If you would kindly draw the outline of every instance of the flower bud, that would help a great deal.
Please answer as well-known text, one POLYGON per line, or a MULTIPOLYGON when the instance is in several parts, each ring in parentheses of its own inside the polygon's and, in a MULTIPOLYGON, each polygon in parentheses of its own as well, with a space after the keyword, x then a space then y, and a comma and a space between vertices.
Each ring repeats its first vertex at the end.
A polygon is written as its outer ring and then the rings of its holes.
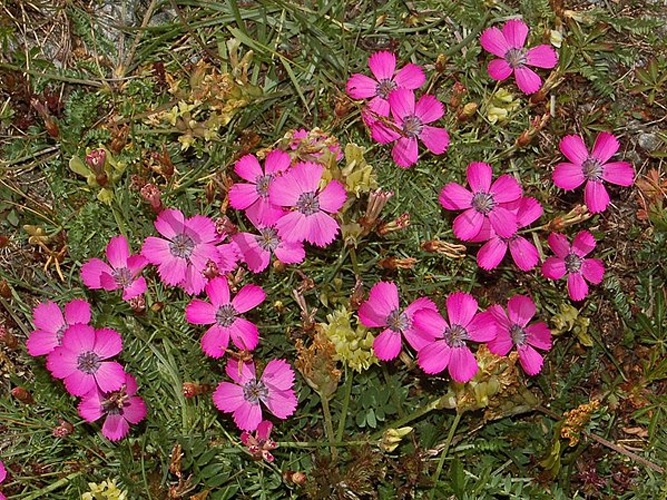
POLYGON ((467 248, 464 245, 454 244, 438 240, 429 240, 422 243, 421 248, 428 253, 437 253, 445 255, 448 257, 457 259, 464 258, 466 253, 467 248))
POLYGON ((468 120, 476 114, 478 108, 478 104, 474 102, 471 102, 464 105, 462 109, 457 115, 457 120, 464 122, 468 120))
POLYGON ((106 162, 106 150, 102 148, 92 150, 92 151, 86 155, 85 159, 86 163, 92 171, 97 175, 104 173, 104 169, 106 162))
POLYGON ((417 259, 410 257, 406 258, 388 257, 379 261, 378 264, 382 268, 391 270, 400 269, 412 269, 415 265, 417 263, 417 259))
POLYGON ((380 446, 384 451, 391 452, 396 449, 403 438, 412 432, 413 428, 408 426, 395 429, 389 429, 385 431, 380 442, 380 446))
POLYGON ((16 337, 7 329, 5 325, 0 325, 0 341, 6 345, 8 349, 13 350, 18 346, 18 341, 16 337))
POLYGON ((15 398, 20 402, 24 404, 29 405, 34 403, 34 399, 32 395, 28 390, 21 386, 17 386, 11 390, 11 395, 15 398))
POLYGON ((399 231, 406 228, 410 225, 410 213, 404 213, 394 220, 386 223, 381 224, 376 231, 379 236, 384 236, 390 233, 399 231))
POLYGON ((62 438, 67 436, 71 434, 74 430, 74 426, 70 423, 62 419, 59 420, 59 425, 53 429, 52 434, 55 437, 62 438))

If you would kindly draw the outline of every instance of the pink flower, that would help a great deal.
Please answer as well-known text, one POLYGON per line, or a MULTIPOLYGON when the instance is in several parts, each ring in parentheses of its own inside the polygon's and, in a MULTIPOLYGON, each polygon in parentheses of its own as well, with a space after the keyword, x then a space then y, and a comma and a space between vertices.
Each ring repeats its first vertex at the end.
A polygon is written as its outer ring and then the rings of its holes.
POLYGON ((253 273, 259 273, 266 269, 270 262, 272 252, 279 261, 285 264, 295 264, 303 262, 305 258, 305 252, 302 242, 288 242, 280 237, 274 223, 273 225, 264 226, 258 225, 257 228, 260 234, 258 235, 250 233, 238 233, 231 237, 237 247, 242 259, 253 273))
MULTIPOLYGON (((7 476, 7 474, 5 466, 2 460, 0 460, 0 483, 4 482, 7 476)), ((1 492, 0 493, 0 500, 6 500, 6 496, 1 492)))
POLYGON ((561 151, 571 163, 565 162, 557 164, 553 173, 553 181, 559 187, 566 190, 573 190, 585 182, 584 195, 584 202, 591 213, 600 213, 606 210, 609 203, 609 196, 604 186, 603 181, 622 186, 629 186, 633 184, 634 170, 631 164, 627 162, 609 162, 619 149, 619 142, 612 134, 605 132, 600 132, 597 137, 592 152, 589 152, 581 137, 574 135, 569 135, 562 138, 559 145, 561 151))
POLYGON ((297 405, 297 398, 293 388, 295 375, 293 370, 285 360, 272 360, 268 362, 260 379, 258 381, 255 374, 255 366, 253 362, 246 362, 240 367, 237 361, 230 359, 226 366, 226 373, 235 383, 221 382, 216 389, 212 397, 215 405, 220 411, 234 414, 234 421, 241 430, 250 431, 257 429, 262 419, 261 401, 273 415, 281 419, 285 419, 294 413, 297 405))
POLYGON ((433 95, 423 95, 415 105, 415 94, 409 89, 397 89, 389 94, 388 100, 394 121, 393 125, 388 126, 378 121, 371 125, 373 137, 380 142, 385 143, 397 140, 392 150, 392 156, 397 165, 406 168, 416 163, 418 156, 418 138, 422 141, 429 151, 435 154, 443 154, 449 145, 449 135, 444 128, 434 127, 426 125, 441 118, 444 114, 444 106, 433 95))
POLYGON ((293 209, 277 221, 275 226, 280 237, 286 242, 300 242, 304 240, 321 247, 326 246, 332 242, 339 231, 339 224, 330 214, 336 213, 343 205, 346 199, 345 189, 341 183, 335 180, 330 181, 323 189, 319 185, 324 169, 322 165, 310 162, 300 162, 284 175, 274 181, 269 190, 270 202, 276 205, 293 209))
POLYGON ((96 386, 105 392, 117 391, 125 381, 125 373, 122 366, 116 361, 106 361, 120 352, 122 348, 122 342, 120 334, 112 329, 106 328, 96 330, 91 325, 75 324, 67 329, 62 338, 62 344, 54 349, 47 357, 47 368, 55 378, 64 379, 65 386, 69 393, 75 396, 82 396, 93 390, 96 386))
MULTIPOLYGON (((315 128, 309 131, 305 129, 291 130, 291 140, 288 147, 295 152, 294 157, 304 161, 310 161, 319 162, 327 151, 339 162, 344 156, 338 141, 334 136, 330 136, 319 128, 315 128)), ((287 138, 290 133, 288 131, 287 138)))
POLYGON ((528 49, 524 48, 529 29, 523 21, 518 19, 514 19, 506 22, 501 31, 496 27, 485 29, 480 38, 480 43, 485 50, 502 59, 493 59, 488 66, 489 75, 496 80, 504 80, 514 73, 518 87, 526 94, 531 94, 539 90, 542 84, 541 78, 527 66, 550 69, 556 66, 558 59, 556 51, 548 45, 541 45, 528 49))
POLYGON ((263 459, 269 462, 273 462, 274 458, 270 451, 274 450, 278 446, 276 442, 269 438, 273 425, 270 421, 264 420, 258 425, 254 436, 247 431, 242 431, 240 438, 243 444, 247 447, 249 452, 255 460, 259 460, 263 459))
MULTIPOLYGON (((508 248, 515 264, 523 271, 529 271, 535 267, 539 261, 539 254, 534 244, 518 234, 505 238, 498 236, 486 218, 479 234, 470 241, 475 242, 487 241, 477 253, 477 262, 480 267, 486 270, 491 270, 497 267, 505 256, 508 248)), ((542 207, 536 199, 531 197, 522 197, 518 201, 505 205, 517 216, 517 225, 519 229, 528 226, 537 220, 543 213, 542 207)))
POLYGON ((81 299, 75 299, 64 306, 64 317, 58 305, 50 301, 38 305, 33 311, 33 322, 36 329, 30 335, 27 341, 27 350, 31 356, 47 355, 60 345, 64 333, 70 325, 79 324, 89 324, 91 317, 90 303, 81 299))
POLYGON ((103 435, 111 441, 116 441, 122 439, 128 434, 131 424, 136 425, 145 418, 147 411, 144 400, 136 395, 137 385, 136 379, 131 374, 126 374, 123 385, 117 391, 105 392, 95 388, 84 396, 78 406, 78 412, 81 417, 88 422, 92 422, 106 416, 102 429, 103 435))
POLYGON ((217 263, 220 258, 216 245, 220 238, 216 231, 215 225, 212 220, 205 216, 197 215, 186 219, 180 210, 169 209, 161 212, 154 224, 158 232, 167 239, 155 237, 147 237, 140 253, 151 263, 158 266, 158 272, 163 282, 173 286, 180 286, 189 294, 199 294, 203 289, 207 280, 202 273, 205 269, 209 260, 217 263))
POLYGON ((85 285, 92 289, 104 289, 108 291, 123 289, 123 300, 127 301, 146 292, 147 286, 144 277, 139 275, 148 262, 145 257, 138 255, 131 255, 127 240, 123 235, 118 235, 110 240, 106 248, 106 255, 110 265, 97 258, 90 259, 81 267, 81 278, 85 285))
POLYGON ((229 189, 229 200, 232 207, 239 210, 246 210, 246 214, 251 220, 264 225, 270 224, 285 213, 282 209, 271 204, 269 200, 269 188, 274 178, 280 175, 290 167, 291 161, 289 154, 280 150, 273 150, 266 157, 263 171, 255 155, 247 154, 236 162, 234 172, 249 183, 236 183, 229 189))
POLYGON ((552 232, 548 238, 548 245, 556 255, 548 258, 542 265, 542 274, 549 279, 557 280, 567 275, 567 285, 569 297, 573 300, 578 301, 582 300, 588 295, 588 288, 587 281, 593 284, 598 284, 602 282, 604 275, 604 265, 601 259, 583 258, 593 251, 596 245, 596 241, 590 232, 583 230, 576 235, 571 246, 568 242, 566 237, 552 232))
POLYGON ((478 371, 477 361, 465 341, 471 340, 477 342, 488 342, 496 336, 496 325, 492 316, 487 312, 477 314, 478 303, 470 294, 463 292, 454 292, 447 297, 446 306, 449 323, 436 311, 429 309, 423 309, 415 314, 415 326, 427 335, 431 336, 436 339, 418 351, 418 364, 427 374, 436 374, 447 368, 453 380, 463 383, 472 379, 478 371))
POLYGON ((244 313, 254 308, 264 301, 266 295, 261 287, 251 284, 243 286, 234 298, 230 300, 230 289, 225 277, 216 277, 208 282, 205 288, 206 294, 210 298, 210 303, 199 299, 193 299, 186 308, 186 319, 190 324, 213 325, 205 333, 201 340, 202 349, 208 356, 219 358, 223 356, 227 348, 230 338, 238 349, 252 351, 257 345, 259 337, 257 326, 239 315, 244 313))
POLYGON ((507 306, 507 313, 500 305, 494 305, 488 309, 496 320, 497 328, 497 336, 487 344, 490 352, 502 356, 507 355, 514 345, 517 350, 521 366, 527 374, 533 376, 540 372, 543 364, 543 357, 534 349, 536 348, 546 351, 550 350, 552 345, 551 332, 544 321, 527 325, 536 313, 536 308, 531 298, 517 295, 509 299, 507 306))
POLYGON ((385 328, 374 340, 373 348, 377 357, 384 361, 395 359, 401 351, 401 337, 403 336, 413 349, 418 351, 435 338, 427 336, 414 327, 414 314, 423 309, 429 309, 437 312, 437 307, 429 298, 423 297, 415 300, 402 311, 399 307, 399 299, 397 287, 394 282, 378 282, 371 288, 368 300, 361 305, 358 311, 359 319, 364 326, 371 328, 385 328))
POLYGON ((468 165, 467 172, 467 179, 472 192, 457 183, 452 182, 447 184, 440 193, 439 200, 442 206, 448 210, 466 210, 455 218, 453 225, 454 234, 463 241, 472 241, 480 232, 486 219, 491 227, 498 236, 505 238, 510 238, 516 234, 518 228, 517 217, 506 205, 516 201, 521 197, 522 192, 520 184, 510 175, 501 175, 492 185, 492 167, 486 163, 474 162, 468 165))

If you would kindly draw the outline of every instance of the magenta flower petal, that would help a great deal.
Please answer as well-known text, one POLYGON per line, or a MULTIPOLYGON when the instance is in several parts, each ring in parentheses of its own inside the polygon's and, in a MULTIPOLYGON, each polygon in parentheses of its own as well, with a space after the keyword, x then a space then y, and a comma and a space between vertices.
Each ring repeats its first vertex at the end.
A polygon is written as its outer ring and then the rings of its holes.
POLYGON ((566 272, 566 268, 564 260, 560 258, 554 257, 548 257, 542 265, 542 274, 546 277, 553 280, 557 280, 565 276, 566 272))
POLYGON ((524 66, 522 67, 517 67, 514 72, 517 84, 520 90, 526 94, 532 94, 538 91, 542 85, 542 81, 539 75, 529 68, 524 66))
POLYGON ((265 170, 266 174, 274 175, 286 171, 291 165, 291 158, 288 153, 279 149, 275 149, 267 154, 265 160, 265 170))
POLYGON ((442 372, 447 366, 449 364, 452 353, 452 349, 448 346, 446 341, 442 340, 438 340, 427 345, 418 351, 418 364, 426 374, 436 374, 442 372))
POLYGON ((346 93, 353 99, 364 99, 376 97, 378 83, 377 81, 363 74, 353 74, 348 80, 346 84, 346 93))
POLYGON ((145 278, 142 276, 132 282, 131 284, 124 288, 122 299, 128 301, 144 293, 147 289, 147 284, 145 278))
POLYGON ((450 325, 458 325, 465 327, 469 324, 477 313, 478 308, 478 304, 474 297, 468 293, 464 292, 454 292, 447 297, 446 302, 447 312, 450 325))
POLYGON ((439 198, 440 203, 446 210, 465 210, 470 208, 472 202, 473 194, 462 186, 454 182, 450 182, 442 188, 439 198))
POLYGON ((220 411, 227 412, 235 412, 241 405, 246 404, 243 393, 243 387, 239 385, 222 381, 217 387, 212 396, 213 401, 215 405, 220 411))
POLYGON ((259 195, 254 184, 236 183, 231 186, 229 193, 229 201, 232 208, 239 210, 245 210, 259 200, 259 195))
POLYGON ((595 239, 592 234, 588 231, 582 230, 575 236, 572 242, 571 248, 573 253, 580 257, 584 257, 590 253, 595 249, 596 245, 595 239))
POLYGON ((56 333, 62 326, 66 324, 62 313, 57 304, 51 301, 41 303, 34 308, 33 313, 33 322, 36 328, 37 329, 56 333))
POLYGON ((193 299, 186 307, 185 311, 186 319, 190 324, 199 324, 206 325, 216 323, 216 317, 217 307, 209 303, 199 299, 193 299))
POLYGON ((77 408, 78 413, 82 418, 88 422, 93 422, 105 415, 102 406, 102 400, 100 390, 95 389, 84 396, 79 404, 77 408))
POLYGON ((187 276, 188 264, 185 259, 171 259, 170 259, 161 263, 158 267, 158 273, 161 279, 165 284, 174 286, 185 282, 187 276))
POLYGON ((502 206, 497 206, 489 212, 488 219, 493 229, 498 236, 505 238, 509 238, 515 235, 518 229, 518 225, 516 219, 516 214, 506 209, 502 206))
POLYGON ((185 225, 185 234, 189 235, 196 243, 217 243, 219 238, 216 229, 214 222, 208 217, 200 215, 195 215, 188 218, 185 225))
POLYGON ((589 282, 593 284, 597 284, 601 283, 604 277, 605 269, 603 264, 600 259, 584 259, 582 263, 582 267, 581 271, 585 279, 589 282))
POLYGON ((610 162, 603 165, 602 178, 607 182, 622 186, 629 186, 633 185, 635 172, 631 164, 627 162, 610 162))
POLYGON ((512 74, 514 70, 510 66, 504 59, 493 59, 488 63, 487 70, 490 76, 495 80, 501 81, 507 78, 512 74))
POLYGON ((591 152, 591 156, 602 164, 606 163, 610 158, 616 154, 620 146, 619 141, 611 134, 607 132, 600 132, 597 137, 591 152))
POLYGON ((508 174, 504 174, 497 178, 490 188, 489 192, 493 194, 493 198, 496 203, 509 203, 518 200, 522 194, 522 190, 520 185, 516 179, 508 174))
POLYGON ((228 347, 230 335, 229 333, 230 329, 221 327, 215 324, 205 332, 200 341, 201 347, 205 354, 214 358, 221 358, 225 353, 228 347))
POLYGON ((378 336, 376 336, 373 342, 373 350, 378 359, 385 361, 389 361, 395 359, 400 353, 402 344, 401 334, 388 328, 381 332, 378 336))
POLYGON ((244 313, 256 307, 264 301, 266 297, 266 294, 262 288, 256 285, 248 284, 241 288, 231 303, 238 313, 244 313))
MULTIPOLYGON (((120 389, 126 378, 126 374, 121 364, 114 361, 106 361, 101 364, 94 377, 97 384, 102 392, 111 392, 120 389)), ((81 393, 76 394, 72 392, 73 395, 81 396, 81 393)))
POLYGON ((468 241, 477 236, 482 228, 485 218, 483 214, 473 209, 468 209, 456 217, 453 223, 453 232, 458 238, 464 241, 468 241))
POLYGON ((392 158, 397 165, 403 168, 407 168, 413 165, 418 160, 418 142, 416 138, 400 137, 392 149, 392 158))
POLYGON ((588 293, 588 285, 581 274, 575 273, 569 273, 567 279, 567 285, 568 293, 571 299, 575 301, 579 301, 584 299, 588 293))
POLYGON ((552 175, 552 179, 555 185, 566 190, 572 190, 580 186, 585 180, 585 179, 581 165, 577 165, 570 163, 564 162, 556 165, 556 166, 552 175))
POLYGON ((497 237, 493 237, 479 249, 477 256, 477 262, 480 267, 488 271, 497 267, 503 259, 507 251, 508 245, 505 241, 497 237))
POLYGON ((369 293, 369 297, 359 308, 358 313, 359 319, 364 326, 369 327, 382 327, 387 326, 387 317, 399 308, 399 300, 397 286, 392 282, 377 282, 371 289, 369 293))
POLYGON ((443 331, 449 326, 445 320, 436 309, 423 309, 416 312, 413 319, 415 327, 420 333, 427 337, 434 338, 443 338, 443 331))
POLYGON ((547 240, 548 244, 551 249, 560 259, 564 259, 569 253, 571 247, 567 239, 564 235, 556 233, 551 233, 547 240))
POLYGON ((337 221, 327 214, 322 211, 310 216, 310 225, 305 240, 317 246, 322 247, 328 246, 336 237, 340 229, 337 221))
POLYGON ((379 120, 376 120, 369 124, 371 131, 371 135, 372 139, 381 144, 388 144, 396 140, 401 137, 401 134, 393 128, 391 128, 386 124, 379 120))
POLYGON ((492 27, 485 30, 480 37, 480 44, 485 50, 498 57, 503 58, 510 48, 511 48, 502 31, 496 27, 492 27))
POLYGON ((298 211, 294 211, 287 214, 281 218, 276 223, 276 228, 280 237, 287 242, 301 242, 306 240, 309 234, 310 229, 306 220, 306 216, 298 211))
POLYGON ((533 376, 540 372, 543 364, 543 356, 529 345, 524 345, 517 348, 520 363, 523 369, 528 375, 533 376))
MULTIPOLYGON (((290 173, 294 178, 301 192, 318 191, 321 178, 324 171, 324 166, 318 163, 310 162, 302 162, 295 164, 290 171, 290 173)), ((284 175, 278 179, 283 179, 288 176, 284 175)))
POLYGON ((525 328, 528 323, 536 313, 536 308, 533 302, 529 297, 518 295, 509 298, 507 307, 509 320, 514 323, 525 328))
POLYGON ((430 123, 439 119, 444 115, 444 106, 439 100, 432 95, 428 94, 424 94, 416 104, 414 110, 414 114, 424 123, 430 123))
POLYGON ((240 158, 235 164, 234 169, 236 174, 243 179, 254 184, 258 177, 265 175, 258 160, 253 154, 247 154, 240 158))
POLYGON ((74 299, 65 305, 64 310, 64 316, 67 323, 71 325, 79 323, 82 324, 86 324, 90 322, 91 318, 91 310, 90 305, 86 300, 80 299, 74 299))
POLYGON ((77 352, 92 351, 94 347, 96 338, 95 329, 89 325, 80 324, 70 325, 70 326, 63 334, 61 345, 71 352, 77 352))
POLYGON ((164 262, 170 260, 172 257, 169 247, 169 241, 159 238, 150 236, 145 239, 140 253, 152 264, 159 265, 164 262))
POLYGON ((305 251, 302 243, 281 242, 275 250, 275 255, 279 261, 285 264, 295 264, 303 262, 305 258, 305 251))
POLYGON ((233 417, 236 424, 239 429, 249 431, 254 431, 262 420, 262 410, 259 404, 252 404, 244 401, 234 413, 233 417))
POLYGON ((510 252, 513 260, 519 269, 526 272, 531 270, 539 263, 539 254, 535 246, 522 236, 516 236, 510 241, 509 246, 510 252))
POLYGON ((106 419, 102 427, 102 434, 111 441, 117 441, 123 439, 129 433, 130 427, 128 422, 121 414, 109 414, 106 419))
POLYGON ((282 391, 287 391, 291 390, 294 384, 295 376, 294 372, 288 363, 282 359, 275 359, 268 362, 260 379, 273 390, 282 391))
POLYGON ((396 58, 393 53, 386 51, 381 51, 373 54, 369 57, 368 64, 371 71, 377 80, 379 81, 392 79, 395 71, 396 63, 396 58))
POLYGON ((600 182, 589 180, 586 184, 584 191, 584 202, 591 213, 600 213, 605 211, 609 203, 610 199, 607 191, 603 184, 600 182))
POLYGON ((528 50, 526 54, 526 64, 531 66, 548 69, 555 67, 558 62, 558 56, 555 50, 550 45, 539 45, 528 50))
POLYGON ((230 292, 228 283, 226 277, 215 277, 207 283, 205 288, 206 294, 211 301, 211 304, 217 308, 222 305, 230 304, 230 292))
POLYGON ((292 415, 295 411, 298 404, 298 400, 293 390, 289 390, 287 391, 273 391, 270 398, 265 401, 265 403, 270 412, 278 418, 285 419, 292 415))
POLYGON ((450 141, 448 132, 443 128, 424 125, 422 131, 419 137, 430 152, 434 154, 441 154, 445 152, 448 147, 450 141))
POLYGON ((59 339, 55 333, 41 330, 36 330, 31 333, 26 343, 26 346, 29 354, 34 357, 48 354, 60 345, 59 339))
POLYGON ((394 82, 400 87, 413 90, 422 86, 426 79, 424 72, 420 66, 412 63, 407 63, 402 69, 398 71, 394 77, 394 82))
POLYGON ((478 370, 478 367, 476 359, 468 347, 451 348, 451 357, 448 366, 448 370, 453 380, 462 383, 468 382, 474 377, 478 370))
POLYGON ((470 339, 476 342, 488 342, 494 339, 497 335, 497 323, 490 311, 486 311, 481 313, 476 314, 466 328, 470 339))
POLYGON ((402 124, 402 120, 407 116, 415 114, 415 96, 413 90, 403 89, 396 89, 389 94, 388 99, 390 106, 392 115, 398 122, 402 124))
POLYGON ((95 331, 95 340, 94 351, 103 359, 107 359, 116 355, 122 350, 122 340, 120 334, 114 330, 109 328, 103 328, 95 331))
POLYGON ((520 201, 517 213, 517 222, 520 227, 525 227, 531 224, 541 217, 543 213, 543 209, 540 203, 535 198, 529 197, 523 197, 520 201))
POLYGON ((333 180, 326 185, 324 189, 321 190, 318 197, 320 208, 324 211, 330 213, 336 213, 341 209, 347 197, 345 188, 338 180, 333 180))
MULTIPOLYGON (((171 209, 161 211, 154 223, 156 230, 163 236, 171 239, 183 230, 185 223, 185 219, 183 215, 179 210, 171 209)), ((147 256, 151 262, 150 257, 147 256)))
POLYGON ((129 247, 127 240, 123 235, 112 237, 107 246, 106 251, 107 258, 112 267, 116 269, 126 267, 127 265, 127 260, 130 254, 129 247))
POLYGON ((502 29, 502 34, 507 41, 510 48, 520 49, 524 47, 527 37, 529 29, 526 23, 519 19, 511 19, 505 23, 502 29))
MULTIPOLYGON (((78 370, 76 370, 63 379, 67 391, 72 395, 77 396, 82 396, 95 389, 96 385, 95 377, 92 375, 84 373, 78 370)), ((99 366, 105 365, 107 363, 103 363, 99 366)))
POLYGON ((467 179, 473 193, 488 193, 491 191, 492 175, 492 168, 489 164, 481 162, 471 162, 467 168, 467 179))
POLYGON ((544 350, 549 350, 552 346, 552 337, 551 332, 545 322, 540 322, 527 326, 525 330, 528 334, 527 338, 527 342, 537 348, 544 350))
POLYGON ((257 326, 253 323, 244 318, 240 317, 235 320, 235 322, 230 326, 229 330, 231 339, 235 346, 240 350, 253 351, 258 344, 259 338, 259 332, 257 326))
POLYGON ((569 135, 562 138, 559 144, 559 149, 568 160, 574 164, 580 166, 588 157, 588 150, 581 137, 574 135, 569 135))
POLYGON ((99 289, 104 288, 101 282, 101 277, 103 274, 112 275, 113 269, 106 263, 100 259, 96 258, 92 258, 85 263, 81 268, 81 279, 86 286, 91 289, 99 289))

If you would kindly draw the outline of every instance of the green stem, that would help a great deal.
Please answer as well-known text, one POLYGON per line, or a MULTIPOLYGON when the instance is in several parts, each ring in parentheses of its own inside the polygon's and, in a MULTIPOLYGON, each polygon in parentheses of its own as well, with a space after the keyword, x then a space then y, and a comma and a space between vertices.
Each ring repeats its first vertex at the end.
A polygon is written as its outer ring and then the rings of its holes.
POLYGON ((353 270, 355 277, 359 276, 358 262, 357 260, 356 251, 354 246, 350 246, 349 248, 349 252, 350 258, 352 264, 353 270))
POLYGON ((320 448, 329 446, 340 447, 346 447, 361 446, 371 444, 378 444, 367 440, 356 440, 352 441, 339 441, 331 443, 315 442, 278 441, 277 443, 278 447, 289 448, 307 449, 314 448, 320 448))
POLYGON ((44 498, 44 495, 51 492, 56 490, 64 486, 70 482, 75 478, 81 475, 83 471, 79 471, 71 474, 59 480, 54 482, 24 498, 23 500, 35 500, 39 498, 44 498))
POLYGON ((335 443, 335 438, 333 428, 332 418, 328 400, 324 397, 320 396, 323 411, 325 431, 330 448, 332 460, 334 462, 337 458, 337 451, 335 443))
POLYGON ((390 425, 372 435, 371 437, 371 441, 375 441, 380 439, 386 431, 388 429, 394 428, 395 429, 420 418, 430 412, 438 408, 445 396, 437 399, 418 409, 412 413, 404 417, 397 420, 390 425))
POLYGON ((29 74, 29 75, 50 80, 60 81, 68 83, 91 86, 94 87, 101 88, 109 85, 105 82, 103 82, 86 79, 67 77, 52 73, 42 72, 5 63, 0 63, 0 69, 5 70, 29 74))
POLYGON ((345 390, 343 404, 341 414, 337 431, 336 436, 336 441, 341 442, 343 437, 349 404, 351 393, 353 375, 354 371, 348 371, 346 367, 345 378, 345 390))
POLYGON ((457 413, 453 422, 450 428, 443 450, 442 450, 439 462, 433 478, 433 488, 430 495, 431 500, 434 500, 438 481, 444 465, 445 460, 453 438, 459 423, 462 415, 461 413, 457 413))

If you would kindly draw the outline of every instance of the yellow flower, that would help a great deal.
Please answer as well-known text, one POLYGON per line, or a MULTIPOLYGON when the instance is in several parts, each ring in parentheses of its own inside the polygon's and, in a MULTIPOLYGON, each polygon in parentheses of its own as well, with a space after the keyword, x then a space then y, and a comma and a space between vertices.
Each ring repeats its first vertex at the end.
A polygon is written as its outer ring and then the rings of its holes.
POLYGON ((372 350, 373 337, 369 330, 358 324, 356 328, 351 327, 351 313, 344 307, 327 316, 328 323, 320 324, 322 330, 335 346, 336 354, 337 359, 356 371, 360 372, 366 370, 373 364, 379 363, 372 350))
POLYGON ((113 480, 106 480, 99 484, 95 483, 87 483, 90 491, 82 494, 81 500, 127 500, 127 492, 119 489, 113 480))

